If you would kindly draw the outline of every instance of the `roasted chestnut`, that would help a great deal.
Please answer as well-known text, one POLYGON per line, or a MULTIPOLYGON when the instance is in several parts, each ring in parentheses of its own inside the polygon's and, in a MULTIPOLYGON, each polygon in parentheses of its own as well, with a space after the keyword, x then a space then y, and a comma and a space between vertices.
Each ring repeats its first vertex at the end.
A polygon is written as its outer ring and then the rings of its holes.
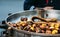
POLYGON ((59 35, 60 33, 60 28, 58 31, 59 35))
POLYGON ((31 25, 34 27, 36 27, 36 24, 31 25))
POLYGON ((46 34, 51 34, 51 30, 46 30, 46 34))
POLYGON ((47 24, 44 24, 40 25, 41 30, 42 29, 45 29, 46 25, 47 24))
POLYGON ((44 27, 47 29, 49 29, 49 26, 44 27))
POLYGON ((43 30, 41 30, 41 33, 45 33, 45 31, 43 30))
POLYGON ((25 17, 26 18, 21 17, 21 21, 27 21, 29 19, 25 17))
POLYGON ((53 29, 52 34, 57 34, 58 32, 58 30, 54 30, 53 29))
POLYGON ((38 27, 37 26, 35 30, 37 34, 38 33, 40 32, 40 28, 38 27))

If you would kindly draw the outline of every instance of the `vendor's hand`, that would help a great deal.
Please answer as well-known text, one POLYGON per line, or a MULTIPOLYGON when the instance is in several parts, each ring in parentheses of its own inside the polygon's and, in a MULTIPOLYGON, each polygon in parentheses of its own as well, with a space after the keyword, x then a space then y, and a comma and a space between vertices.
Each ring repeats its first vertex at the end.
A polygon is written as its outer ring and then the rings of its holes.
POLYGON ((48 6, 46 7, 42 8, 45 10, 53 10, 53 7, 48 6))

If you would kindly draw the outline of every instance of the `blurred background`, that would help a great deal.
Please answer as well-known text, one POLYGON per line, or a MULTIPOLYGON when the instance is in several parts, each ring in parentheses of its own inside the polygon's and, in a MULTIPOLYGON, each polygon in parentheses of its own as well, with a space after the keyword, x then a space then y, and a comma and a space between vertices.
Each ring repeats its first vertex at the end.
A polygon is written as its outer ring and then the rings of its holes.
POLYGON ((10 13, 14 13, 19 11, 23 11, 23 6, 24 0, 0 0, 0 32, 0 37, 4 37, 2 35, 4 34, 2 33, 6 31, 6 29, 2 28, 1 27, 4 27, 3 23, 2 25, 1 22, 2 20, 6 20, 5 19, 8 15, 10 13))
POLYGON ((0 21, 5 19, 8 15, 8 13, 12 13, 20 11, 23 11, 23 6, 24 0, 0 0, 0 21))

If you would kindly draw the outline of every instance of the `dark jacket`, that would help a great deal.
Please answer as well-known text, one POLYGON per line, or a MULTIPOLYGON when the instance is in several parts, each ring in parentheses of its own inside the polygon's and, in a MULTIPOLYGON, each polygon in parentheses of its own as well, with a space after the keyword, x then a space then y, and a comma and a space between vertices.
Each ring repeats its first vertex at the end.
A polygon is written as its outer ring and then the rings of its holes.
POLYGON ((31 6, 42 8, 47 4, 44 3, 47 3, 43 0, 25 0, 24 3, 24 7, 23 5, 24 9, 24 10, 28 10, 32 7, 31 6))
POLYGON ((53 0, 53 3, 54 9, 60 10, 60 0, 53 0))
POLYGON ((52 3, 51 0, 49 0, 49 2, 50 3, 46 4, 46 0, 25 0, 24 5, 26 7, 23 7, 28 9, 29 7, 29 10, 31 6, 38 7, 42 8, 46 6, 53 6, 55 10, 56 9, 59 9, 60 11, 60 0, 52 0, 52 3))

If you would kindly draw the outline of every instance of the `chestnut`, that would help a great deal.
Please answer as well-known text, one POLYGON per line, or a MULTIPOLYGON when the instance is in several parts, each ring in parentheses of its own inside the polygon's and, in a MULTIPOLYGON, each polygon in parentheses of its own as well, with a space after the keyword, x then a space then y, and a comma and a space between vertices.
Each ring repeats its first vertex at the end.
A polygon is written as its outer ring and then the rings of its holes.
POLYGON ((45 29, 45 26, 41 25, 40 26, 41 29, 45 29))
POLYGON ((40 33, 40 28, 38 27, 37 26, 35 30, 37 34, 39 31, 40 33))
POLYGON ((58 30, 54 30, 53 29, 52 34, 57 34, 58 32, 58 30))
POLYGON ((46 30, 46 34, 51 34, 51 30, 46 30))
POLYGON ((57 22, 54 27, 57 28, 59 27, 59 24, 57 22))
POLYGON ((46 26, 46 29, 49 29, 49 26, 46 26))
POLYGON ((24 19, 22 16, 21 21, 26 21, 29 20, 25 17, 24 19))
POLYGON ((42 33, 45 33, 45 31, 43 30, 39 31, 42 33))
POLYGON ((59 35, 60 33, 60 28, 58 31, 59 35))
POLYGON ((29 30, 29 31, 34 32, 35 32, 35 28, 31 26, 29 30))
POLYGON ((34 27, 36 27, 36 24, 31 25, 34 27))
POLYGON ((22 24, 22 26, 26 26, 28 24, 22 24))

